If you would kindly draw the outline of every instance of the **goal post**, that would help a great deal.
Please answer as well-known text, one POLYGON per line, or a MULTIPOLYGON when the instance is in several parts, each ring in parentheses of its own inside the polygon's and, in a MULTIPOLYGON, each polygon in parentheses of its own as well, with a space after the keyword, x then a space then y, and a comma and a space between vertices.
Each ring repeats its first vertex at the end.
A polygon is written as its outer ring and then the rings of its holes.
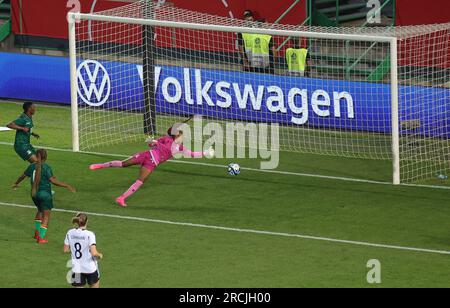
POLYGON ((397 38, 393 37, 395 38, 391 38, 390 45, 390 57, 391 65, 390 63, 391 81, 391 111, 392 133, 392 148, 393 180, 393 184, 397 185, 401 184, 400 155, 400 131, 399 108, 398 78, 398 49, 397 38))
POLYGON ((71 74, 73 149, 82 151, 143 140, 145 135, 163 136, 171 124, 193 114, 201 114, 206 122, 277 123, 280 127, 280 149, 284 151, 342 157, 392 161, 392 184, 409 183, 430 179, 440 172, 450 172, 448 164, 450 128, 446 126, 450 115, 449 72, 449 24, 398 28, 328 28, 252 23, 169 7, 157 8, 143 0, 126 6, 92 14, 69 13, 69 29, 71 74), (271 65, 262 69, 244 61, 247 56, 242 51, 243 34, 248 34, 256 45, 257 40, 267 38, 271 42, 266 52, 271 65), (307 49, 307 69, 302 75, 292 74, 287 58, 288 48, 307 49), (280 46, 278 52, 269 49, 280 46))
MULTIPOLYGON (((156 117, 155 88, 154 82, 155 82, 154 74, 155 68, 154 49, 154 45, 153 41, 154 37, 154 33, 153 26, 149 25, 142 25, 143 55, 143 69, 144 103, 144 133, 147 135, 156 135, 157 133, 156 125, 155 121, 156 117)), ((143 16, 153 16, 153 6, 151 3, 147 3, 143 8, 143 16)))
POLYGON ((77 86, 78 82, 77 71, 76 38, 76 15, 70 12, 68 15, 69 39, 69 61, 70 65, 71 97, 71 115, 72 137, 72 150, 75 152, 79 152, 80 150, 79 129, 78 119, 78 105, 77 86))

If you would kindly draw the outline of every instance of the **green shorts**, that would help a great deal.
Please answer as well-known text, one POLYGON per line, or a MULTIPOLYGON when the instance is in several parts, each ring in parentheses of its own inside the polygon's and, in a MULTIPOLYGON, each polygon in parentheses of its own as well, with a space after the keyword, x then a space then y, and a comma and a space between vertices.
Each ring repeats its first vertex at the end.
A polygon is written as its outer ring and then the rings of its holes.
POLYGON ((39 191, 34 198, 32 198, 34 203, 40 212, 41 211, 45 211, 54 209, 53 204, 53 198, 51 193, 43 191, 39 191))
POLYGON ((30 144, 28 145, 15 145, 14 147, 15 151, 24 161, 28 161, 31 157, 32 156, 36 154, 36 151, 34 147, 30 144))

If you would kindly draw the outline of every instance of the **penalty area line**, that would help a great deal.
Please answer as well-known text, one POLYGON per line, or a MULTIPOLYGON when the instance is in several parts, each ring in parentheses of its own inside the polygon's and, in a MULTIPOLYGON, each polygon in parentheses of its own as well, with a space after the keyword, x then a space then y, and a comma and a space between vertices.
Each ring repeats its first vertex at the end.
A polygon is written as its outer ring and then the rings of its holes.
MULTIPOLYGON (((263 173, 277 174, 284 175, 305 177, 348 182, 368 184, 372 184, 390 186, 395 186, 390 182, 377 181, 373 180, 368 180, 353 178, 332 176, 302 173, 293 172, 277 170, 269 170, 250 168, 241 166, 241 170, 263 173)), ((65 152, 69 153, 93 155, 122 158, 130 158, 130 155, 85 151, 75 152, 70 149, 65 149, 42 146, 40 148, 53 151, 65 152)), ((173 160, 166 161, 172 163, 184 164, 220 168, 227 168, 227 166, 209 163, 204 163, 191 161, 173 160)), ((446 190, 450 190, 450 186, 427 185, 417 184, 408 184, 402 183, 398 186, 418 188, 426 188, 446 190)), ((0 142, 0 145, 9 146, 13 146, 13 143, 4 142, 0 142)))
MULTIPOLYGON (((305 235, 291 233, 277 232, 258 230, 247 229, 210 225, 200 224, 185 222, 179 222, 130 216, 126 216, 103 213, 83 212, 90 216, 94 216, 108 218, 161 224, 197 228, 242 233, 289 238, 296 238, 306 240, 310 240, 342 244, 387 249, 394 250, 445 255, 450 255, 450 251, 446 251, 420 248, 408 247, 373 243, 338 239, 305 235)), ((36 209, 35 206, 17 204, 13 203, 0 202, 0 205, 17 208, 30 209, 36 209)), ((75 214, 79 213, 78 211, 59 209, 55 209, 51 211, 57 212, 75 214)))

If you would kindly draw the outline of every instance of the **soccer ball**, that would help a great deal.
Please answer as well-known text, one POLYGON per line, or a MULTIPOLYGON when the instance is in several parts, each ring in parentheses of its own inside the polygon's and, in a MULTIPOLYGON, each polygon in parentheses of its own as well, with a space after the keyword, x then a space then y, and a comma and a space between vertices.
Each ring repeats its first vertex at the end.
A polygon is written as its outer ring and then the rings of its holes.
POLYGON ((241 169, 239 165, 240 164, 233 163, 229 165, 228 166, 228 173, 233 176, 239 175, 241 171, 241 169))

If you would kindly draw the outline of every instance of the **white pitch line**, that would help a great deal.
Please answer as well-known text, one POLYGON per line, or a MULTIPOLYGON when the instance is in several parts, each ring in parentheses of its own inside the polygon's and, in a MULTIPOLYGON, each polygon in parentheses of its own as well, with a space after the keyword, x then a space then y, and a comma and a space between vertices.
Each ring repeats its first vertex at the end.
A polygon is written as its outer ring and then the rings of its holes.
MULTIPOLYGON (((380 248, 395 250, 446 255, 450 255, 450 251, 445 251, 429 249, 380 244, 365 242, 346 240, 297 234, 280 232, 275 232, 259 230, 245 229, 210 225, 182 222, 177 222, 171 221, 137 217, 117 215, 103 213, 83 212, 88 215, 93 216, 118 219, 153 223, 171 225, 198 228, 234 232, 283 237, 304 239, 305 240, 311 240, 327 242, 360 246, 380 248)), ((25 205, 10 203, 0 202, 0 205, 18 208, 29 209, 36 209, 36 206, 25 205)), ((54 212, 77 214, 79 211, 60 209, 53 209, 54 212)))
MULTIPOLYGON (((383 185, 390 186, 394 186, 391 182, 387 182, 352 178, 341 177, 322 175, 292 172, 276 170, 268 170, 249 168, 245 167, 241 167, 242 170, 263 173, 267 173, 284 175, 306 177, 350 182, 383 185)), ((215 164, 190 161, 174 160, 169 160, 168 163, 174 163, 194 165, 211 167, 220 168, 227 168, 227 166, 215 164)), ((407 184, 403 183, 398 186, 421 188, 426 188, 446 190, 450 190, 450 186, 425 185, 415 184, 407 184)), ((129 158, 130 155, 97 152, 81 151, 79 153, 83 154, 105 156, 123 158, 129 158)), ((63 149, 43 146, 39 148, 55 151, 72 153, 76 153, 69 149, 63 149)), ((13 143, 4 142, 0 142, 0 145, 13 146, 13 143)))

